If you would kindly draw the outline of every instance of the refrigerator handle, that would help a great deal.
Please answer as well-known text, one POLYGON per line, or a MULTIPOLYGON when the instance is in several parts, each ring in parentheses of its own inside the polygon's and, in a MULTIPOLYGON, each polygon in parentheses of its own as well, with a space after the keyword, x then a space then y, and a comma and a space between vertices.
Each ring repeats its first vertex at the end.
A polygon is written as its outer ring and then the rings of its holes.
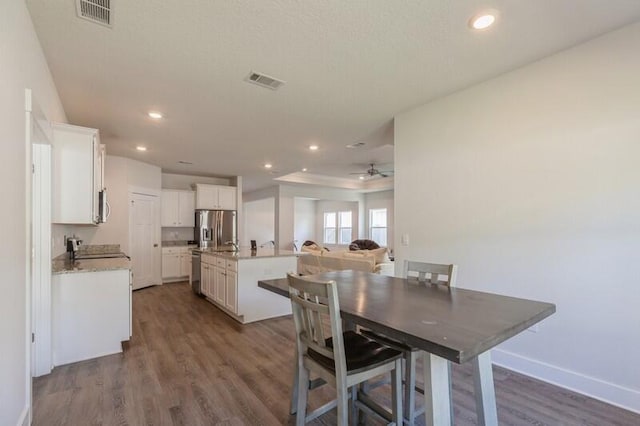
POLYGON ((223 212, 219 210, 218 215, 218 219, 216 224, 217 228, 217 244, 219 247, 223 245, 222 236, 222 226, 223 212))

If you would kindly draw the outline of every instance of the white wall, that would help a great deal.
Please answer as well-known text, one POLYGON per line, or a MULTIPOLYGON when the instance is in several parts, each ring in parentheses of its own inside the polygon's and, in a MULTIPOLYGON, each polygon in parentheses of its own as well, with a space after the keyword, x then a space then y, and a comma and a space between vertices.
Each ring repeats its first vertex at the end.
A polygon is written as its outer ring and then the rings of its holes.
POLYGON ((3 237, 5 243, 0 245, 0 268, 3 274, 0 283, 0 310, 2 317, 0 324, 0 425, 15 425, 22 421, 28 410, 28 369, 26 304, 28 280, 27 272, 26 198, 29 194, 27 180, 27 151, 25 141, 25 88, 32 89, 37 102, 50 121, 66 122, 66 117, 26 7, 23 0, 5 0, 0 3, 0 156, 2 163, 0 170, 0 181, 5 182, 2 191, 4 202, 0 214, 0 220, 4 224, 3 237))
POLYGON ((240 243, 241 246, 249 247, 252 239, 256 240, 258 246, 264 243, 275 239, 275 198, 271 197, 254 201, 245 202, 243 207, 244 209, 244 221, 245 234, 244 238, 240 243))
POLYGON ((298 251, 306 240, 317 241, 316 232, 316 201, 314 200, 301 198, 294 198, 294 238, 298 249, 298 251))
POLYGON ((410 259, 458 263, 458 285, 462 287, 552 302, 557 305, 557 313, 540 324, 538 333, 525 332, 502 345, 493 357, 500 363, 640 412, 640 315, 640 52, 640 24, 635 24, 492 80, 399 115, 395 119, 395 142, 396 252, 399 260, 410 259), (410 236, 410 246, 400 246, 400 236, 405 233, 410 236))
POLYGON ((389 249, 393 250, 394 246, 394 190, 384 191, 365 193, 365 225, 363 231, 365 238, 370 238, 369 231, 369 209, 380 209, 384 208, 387 209, 387 245, 389 249))

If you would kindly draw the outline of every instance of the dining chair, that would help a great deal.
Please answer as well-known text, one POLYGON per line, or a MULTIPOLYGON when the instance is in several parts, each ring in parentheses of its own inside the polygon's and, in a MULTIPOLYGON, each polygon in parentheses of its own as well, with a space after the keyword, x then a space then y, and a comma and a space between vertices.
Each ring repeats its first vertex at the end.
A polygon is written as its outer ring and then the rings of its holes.
POLYGON ((288 274, 289 290, 291 300, 296 333, 297 363, 297 400, 296 425, 301 426, 323 414, 337 406, 337 425, 347 426, 350 410, 352 414, 352 422, 357 422, 359 410, 368 408, 357 397, 358 385, 379 375, 391 373, 392 393, 392 424, 399 426, 403 424, 402 403, 401 352, 387 347, 350 330, 343 333, 336 281, 315 281, 292 274, 288 274), (312 373, 337 389, 337 399, 307 414, 306 409, 309 390, 312 384, 310 377, 312 373), (352 405, 348 405, 351 397, 352 405))
MULTIPOLYGON (((404 378, 404 410, 406 422, 409 426, 413 426, 417 417, 423 413, 425 409, 417 410, 415 404, 415 391, 424 394, 424 390, 416 386, 416 364, 420 350, 376 332, 369 330, 363 329, 359 330, 363 335, 380 343, 402 352, 403 356, 404 378)), ((410 285, 440 285, 454 288, 457 276, 457 264, 438 264, 404 260, 402 277, 407 279, 410 285)), ((381 382, 369 386, 374 387, 381 382)))

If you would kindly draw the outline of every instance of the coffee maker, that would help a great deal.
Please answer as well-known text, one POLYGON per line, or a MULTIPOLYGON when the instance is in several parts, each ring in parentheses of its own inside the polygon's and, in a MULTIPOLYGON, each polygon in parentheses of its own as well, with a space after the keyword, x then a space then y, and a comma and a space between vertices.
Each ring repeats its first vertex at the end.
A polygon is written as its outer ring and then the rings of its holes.
POLYGON ((80 245, 82 244, 82 240, 79 240, 78 238, 72 237, 74 238, 67 238, 66 247, 67 252, 70 254, 70 258, 75 261, 75 257, 80 245))

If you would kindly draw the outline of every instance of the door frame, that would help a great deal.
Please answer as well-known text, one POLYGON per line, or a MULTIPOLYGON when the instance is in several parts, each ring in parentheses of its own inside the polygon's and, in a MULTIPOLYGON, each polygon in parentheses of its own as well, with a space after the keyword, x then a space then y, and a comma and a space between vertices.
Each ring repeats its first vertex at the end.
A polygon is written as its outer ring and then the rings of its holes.
POLYGON ((26 359, 25 365, 26 405, 25 422, 30 425, 32 416, 32 377, 48 374, 52 368, 51 323, 51 167, 51 150, 52 132, 50 123, 37 102, 31 89, 25 88, 25 213, 26 217, 25 226, 26 258, 25 267, 25 341, 26 359))
POLYGON ((156 247, 152 254, 153 258, 153 262, 154 276, 153 280, 155 285, 162 285, 161 254, 161 213, 160 209, 161 199, 161 190, 133 186, 129 186, 128 196, 129 216, 129 227, 128 231, 129 237, 129 251, 131 255, 133 255, 132 251, 133 243, 133 230, 132 226, 133 220, 133 201, 136 196, 144 196, 153 197, 156 199, 154 215, 155 221, 155 230, 154 235, 156 247))

